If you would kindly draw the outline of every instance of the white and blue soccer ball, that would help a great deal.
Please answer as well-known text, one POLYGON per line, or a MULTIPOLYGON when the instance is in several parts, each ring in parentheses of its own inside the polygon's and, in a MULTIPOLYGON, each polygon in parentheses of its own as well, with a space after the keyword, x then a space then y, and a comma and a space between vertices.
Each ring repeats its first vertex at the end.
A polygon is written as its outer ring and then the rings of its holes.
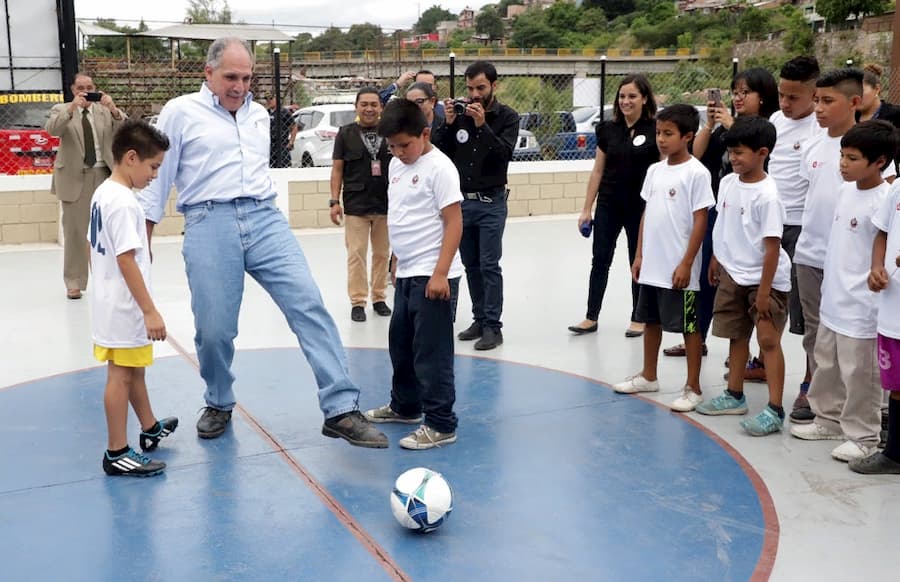
POLYGON ((401 474, 396 480, 390 499, 392 511, 398 522, 406 528, 423 533, 431 532, 441 526, 452 511, 452 492, 450 486, 441 474, 426 468, 419 467, 411 469, 401 474))

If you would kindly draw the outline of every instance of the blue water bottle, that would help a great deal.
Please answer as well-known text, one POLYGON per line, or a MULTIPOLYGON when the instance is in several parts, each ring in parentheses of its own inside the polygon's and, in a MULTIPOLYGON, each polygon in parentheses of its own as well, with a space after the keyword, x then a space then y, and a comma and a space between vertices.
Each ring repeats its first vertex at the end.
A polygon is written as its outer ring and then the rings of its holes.
POLYGON ((583 223, 580 227, 580 232, 585 238, 589 238, 591 234, 593 224, 593 220, 583 223))

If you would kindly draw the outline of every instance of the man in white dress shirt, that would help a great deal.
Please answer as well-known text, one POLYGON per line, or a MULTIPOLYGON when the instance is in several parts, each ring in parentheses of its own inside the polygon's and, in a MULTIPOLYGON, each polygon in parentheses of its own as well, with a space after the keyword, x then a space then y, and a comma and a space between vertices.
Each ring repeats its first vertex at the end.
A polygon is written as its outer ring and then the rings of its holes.
POLYGON ((313 370, 318 386, 319 405, 325 417, 322 434, 344 439, 356 446, 387 448, 388 439, 358 412, 359 390, 349 377, 343 347, 335 324, 326 310, 301 248, 275 203, 276 193, 268 174, 270 134, 268 113, 262 105, 255 103, 249 90, 254 62, 252 51, 246 42, 236 38, 222 38, 211 43, 205 68, 206 81, 197 93, 180 96, 168 102, 159 115, 158 126, 172 143, 157 177, 139 196, 147 217, 148 237, 161 218, 171 186, 178 188, 177 208, 185 217, 183 252, 191 294, 196 332, 195 339, 201 374, 206 383, 206 407, 196 426, 200 438, 216 438, 225 431, 236 403, 231 368, 246 271, 269 293, 283 312, 313 370))

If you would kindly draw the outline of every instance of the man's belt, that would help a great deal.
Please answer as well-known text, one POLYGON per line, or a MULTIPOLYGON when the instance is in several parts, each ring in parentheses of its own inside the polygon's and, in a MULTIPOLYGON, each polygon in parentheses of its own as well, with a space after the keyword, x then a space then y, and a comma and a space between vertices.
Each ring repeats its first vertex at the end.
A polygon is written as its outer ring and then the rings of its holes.
POLYGON ((477 200, 486 203, 493 203, 494 199, 505 195, 507 191, 504 187, 498 189, 475 192, 463 192, 463 197, 468 200, 477 200))

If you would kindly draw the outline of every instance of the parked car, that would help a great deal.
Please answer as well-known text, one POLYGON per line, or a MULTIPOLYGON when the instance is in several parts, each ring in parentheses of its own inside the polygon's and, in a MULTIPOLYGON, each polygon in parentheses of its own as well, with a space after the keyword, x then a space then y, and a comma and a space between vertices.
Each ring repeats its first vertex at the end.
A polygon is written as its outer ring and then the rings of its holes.
POLYGON ((53 104, 64 102, 61 93, 52 91, 42 92, 23 92, 5 91, 0 93, 0 174, 51 174, 60 141, 58 137, 51 136, 44 128, 53 104))
MULTIPOLYGON (((576 126, 576 131, 581 132, 593 131, 600 122, 600 106, 586 106, 574 109, 572 113, 576 126)), ((603 109, 604 113, 603 120, 608 120, 612 119, 613 111, 613 104, 606 104, 603 109)))
POLYGON ((351 104, 328 104, 326 105, 316 105, 299 109, 293 114, 292 118, 299 128, 291 155, 291 167, 332 166, 332 155, 335 138, 340 127, 354 121, 356 117, 355 107, 351 104))
POLYGON ((543 160, 564 160, 591 159, 595 156, 596 142, 596 136, 594 130, 586 131, 577 131, 575 121, 572 112, 566 111, 558 111, 551 114, 546 114, 538 112, 528 112, 520 114, 520 128, 533 131, 540 145, 543 160))
POLYGON ((538 161, 543 159, 539 144, 533 132, 520 128, 517 139, 516 146, 513 153, 512 161, 538 161))

